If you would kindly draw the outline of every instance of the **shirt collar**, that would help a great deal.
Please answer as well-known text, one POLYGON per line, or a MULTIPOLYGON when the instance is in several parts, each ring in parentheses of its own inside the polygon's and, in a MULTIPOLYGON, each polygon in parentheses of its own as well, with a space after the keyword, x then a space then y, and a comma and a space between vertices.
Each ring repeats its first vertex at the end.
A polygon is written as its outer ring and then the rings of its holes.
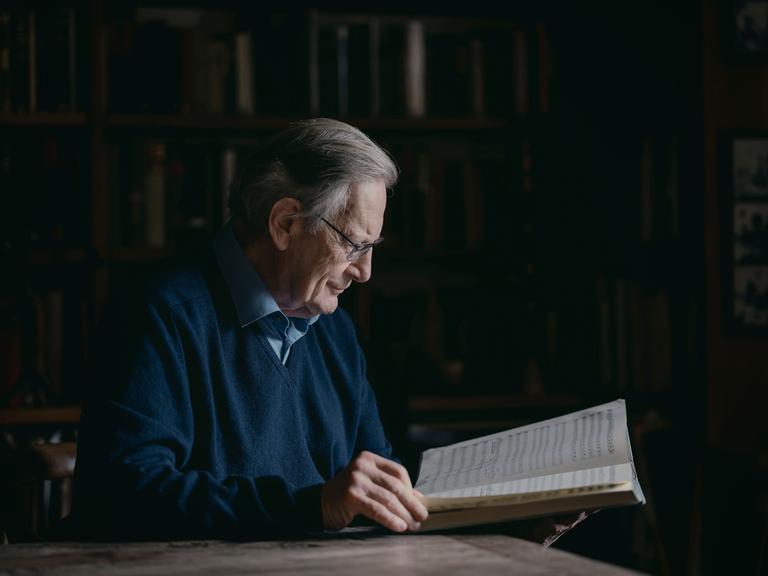
MULTIPOLYGON (((249 324, 276 312, 284 315, 273 297, 247 257, 235 235, 233 226, 230 221, 217 235, 214 241, 214 248, 217 260, 233 300, 241 327, 245 327, 249 324)), ((317 320, 318 315, 306 320, 309 326, 317 320)))

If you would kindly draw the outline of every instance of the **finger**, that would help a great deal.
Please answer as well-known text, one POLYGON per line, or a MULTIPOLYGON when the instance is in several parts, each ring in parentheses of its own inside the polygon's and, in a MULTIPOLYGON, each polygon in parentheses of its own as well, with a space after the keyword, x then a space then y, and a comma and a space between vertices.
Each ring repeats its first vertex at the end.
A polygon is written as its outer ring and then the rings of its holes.
POLYGON ((414 490, 408 486, 404 485, 398 478, 386 474, 380 473, 371 477, 372 481, 383 489, 395 495, 398 500, 404 506, 415 521, 424 521, 428 516, 428 512, 426 507, 417 497, 414 490))
POLYGON ((376 500, 370 497, 366 497, 360 503, 359 513, 364 516, 393 531, 398 532, 405 532, 409 527, 407 521, 392 512, 387 506, 376 500))
POLYGON ((427 519, 428 511, 424 505, 415 495, 407 470, 401 465, 393 461, 370 452, 363 452, 360 456, 360 465, 365 468, 368 475, 374 482, 388 491, 394 493, 401 502, 405 505, 413 519, 418 522, 427 519))
POLYGON ((398 463, 370 452, 371 460, 375 464, 377 468, 397 478, 411 490, 413 487, 410 477, 406 469, 398 463))
POLYGON ((383 505, 394 514, 406 522, 410 529, 415 530, 419 528, 420 524, 419 520, 415 518, 396 494, 386 488, 376 484, 372 484, 368 493, 369 497, 383 505))

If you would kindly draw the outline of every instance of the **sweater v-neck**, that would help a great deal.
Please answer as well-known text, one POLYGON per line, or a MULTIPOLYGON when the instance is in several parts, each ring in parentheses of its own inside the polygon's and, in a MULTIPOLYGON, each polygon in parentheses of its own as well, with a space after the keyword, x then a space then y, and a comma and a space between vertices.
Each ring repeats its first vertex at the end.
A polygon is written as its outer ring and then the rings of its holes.
POLYGON ((269 342, 266 335, 261 327, 257 324, 255 327, 257 331, 257 339, 264 351, 265 355, 269 357, 275 368, 289 386, 292 386, 295 380, 292 375, 298 367, 297 365, 303 362, 306 353, 305 348, 308 339, 314 336, 308 332, 291 346, 291 352, 285 364, 282 363, 269 342))

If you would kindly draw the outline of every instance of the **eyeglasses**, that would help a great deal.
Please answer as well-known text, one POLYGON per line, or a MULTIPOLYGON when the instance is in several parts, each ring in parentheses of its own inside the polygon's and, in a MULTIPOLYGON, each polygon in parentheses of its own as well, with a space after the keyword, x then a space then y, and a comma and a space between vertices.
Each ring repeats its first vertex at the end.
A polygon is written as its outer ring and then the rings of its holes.
POLYGON ((349 261, 355 261, 362 257, 369 251, 382 242, 384 238, 380 237, 373 242, 359 244, 354 242, 341 231, 327 220, 321 217, 321 219, 352 247, 350 251, 347 254, 346 259, 349 261))

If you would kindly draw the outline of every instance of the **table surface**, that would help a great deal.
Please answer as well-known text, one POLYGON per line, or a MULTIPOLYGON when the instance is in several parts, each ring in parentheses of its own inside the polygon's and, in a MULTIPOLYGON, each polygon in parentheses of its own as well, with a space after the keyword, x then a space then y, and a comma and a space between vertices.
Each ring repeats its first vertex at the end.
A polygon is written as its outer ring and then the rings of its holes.
POLYGON ((336 534, 320 535, 312 539, 246 542, 202 541, 131 543, 95 543, 61 542, 0 545, 0 574, 39 574, 87 576, 101 574, 119 576, 158 575, 279 574, 283 576, 312 574, 377 576, 401 573, 427 575, 480 574, 491 576, 503 574, 526 575, 574 575, 607 576, 637 574, 628 570, 508 536, 495 534, 422 534, 396 535, 379 530, 351 529, 336 534))

